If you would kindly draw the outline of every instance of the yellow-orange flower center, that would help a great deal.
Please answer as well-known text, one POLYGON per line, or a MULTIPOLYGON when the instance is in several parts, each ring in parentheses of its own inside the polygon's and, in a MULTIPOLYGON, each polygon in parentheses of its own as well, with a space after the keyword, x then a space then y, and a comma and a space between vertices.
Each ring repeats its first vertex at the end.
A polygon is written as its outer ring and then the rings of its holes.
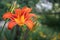
POLYGON ((18 16, 19 17, 15 18, 16 23, 21 26, 24 25, 25 19, 24 20, 24 15, 20 16, 22 17, 18 16))

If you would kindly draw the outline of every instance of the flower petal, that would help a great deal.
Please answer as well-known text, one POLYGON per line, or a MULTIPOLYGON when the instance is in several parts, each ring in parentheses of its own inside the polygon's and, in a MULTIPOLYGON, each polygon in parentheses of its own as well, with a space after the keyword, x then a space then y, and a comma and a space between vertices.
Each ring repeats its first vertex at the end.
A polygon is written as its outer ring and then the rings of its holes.
POLYGON ((34 25, 33 21, 31 20, 26 21, 25 23, 30 30, 32 30, 32 29, 34 25))
POLYGON ((26 19, 24 20, 28 20, 32 17, 38 18, 37 17, 35 14, 28 14, 30 15, 26 15, 26 19))
POLYGON ((31 13, 31 14, 28 15, 31 17, 36 17, 36 15, 31 13))
POLYGON ((21 15, 21 9, 19 8, 20 9, 15 9, 15 14, 16 16, 21 15))
POLYGON ((8 12, 3 15, 3 19, 10 18, 12 17, 12 13, 10 12, 8 12))
POLYGON ((10 21, 8 24, 8 29, 11 30, 16 24, 16 22, 10 21))
POLYGON ((22 12, 24 13, 28 13, 31 12, 32 8, 27 8, 29 7, 25 6, 22 8, 22 12))

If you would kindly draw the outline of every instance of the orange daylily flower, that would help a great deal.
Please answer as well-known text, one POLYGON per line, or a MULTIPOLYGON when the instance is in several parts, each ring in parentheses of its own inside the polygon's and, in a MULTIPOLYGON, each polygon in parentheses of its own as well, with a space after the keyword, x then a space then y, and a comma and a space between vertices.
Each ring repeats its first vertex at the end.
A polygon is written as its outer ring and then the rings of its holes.
POLYGON ((19 26, 22 26, 22 25, 26 24, 29 29, 32 30, 33 27, 34 25, 33 21, 31 20, 32 17, 36 17, 36 15, 35 14, 32 14, 30 13, 32 9, 25 6, 25 7, 23 7, 22 9, 19 8, 14 10, 14 13, 8 12, 4 14, 3 17, 5 19, 9 18, 10 20, 8 24, 8 29, 10 29, 11 30, 17 23, 19 26), (15 14, 14 14, 15 13, 15 14))

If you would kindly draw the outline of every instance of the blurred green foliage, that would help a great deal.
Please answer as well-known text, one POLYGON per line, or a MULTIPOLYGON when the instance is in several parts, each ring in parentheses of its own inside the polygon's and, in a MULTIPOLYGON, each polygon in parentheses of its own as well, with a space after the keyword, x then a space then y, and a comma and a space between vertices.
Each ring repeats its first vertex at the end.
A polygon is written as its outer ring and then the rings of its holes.
MULTIPOLYGON (((36 3, 40 0, 17 0, 17 4, 19 4, 19 7, 22 8, 23 6, 27 6, 32 8, 32 12, 39 15, 38 16, 39 18, 37 19, 37 22, 35 26, 32 31, 30 31, 28 30, 28 32, 26 33, 26 30, 25 29, 26 29, 26 26, 23 27, 24 28, 23 31, 20 29, 21 30, 20 33, 21 33, 21 37, 19 38, 19 40, 23 40, 24 37, 24 34, 25 34, 25 36, 27 36, 26 38, 26 40, 58 40, 59 39, 60 40, 60 36, 59 35, 60 35, 60 31, 59 30, 60 30, 60 14, 59 14, 60 13, 60 3, 58 7, 55 6, 56 1, 58 4, 60 1, 59 0, 48 0, 51 1, 54 4, 53 6, 53 9, 47 12, 44 11, 40 13, 37 12, 35 8, 36 3), (54 2, 54 3, 53 2, 54 2), (59 10, 58 10, 59 9, 59 10), (22 32, 22 33, 21 32, 22 32), (25 33, 26 33, 26 34, 25 33), (27 35, 28 35, 28 36, 27 35)), ((10 11, 10 8, 13 2, 16 1, 16 0, 2 0, 0 1, 0 20, 4 20, 2 19, 2 16, 5 12, 10 11)), ((4 34, 2 38, 3 40, 14 40, 14 38, 16 34, 16 28, 13 29, 12 31, 11 30, 9 30, 7 28, 5 29, 4 34), (4 39, 3 38, 4 38, 4 39)))

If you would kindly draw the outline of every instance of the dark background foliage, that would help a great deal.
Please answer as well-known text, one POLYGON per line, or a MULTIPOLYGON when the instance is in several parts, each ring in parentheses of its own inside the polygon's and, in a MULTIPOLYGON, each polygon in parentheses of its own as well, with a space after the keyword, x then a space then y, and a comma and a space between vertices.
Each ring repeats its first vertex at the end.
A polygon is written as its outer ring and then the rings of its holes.
MULTIPOLYGON (((35 9, 36 7, 35 7, 37 3, 39 2, 39 0, 17 0, 17 4, 19 4, 19 6, 21 9, 22 7, 27 6, 32 8, 32 12, 38 15, 38 19, 37 19, 37 22, 34 28, 34 27, 32 32, 30 31, 27 33, 29 35, 27 36, 27 40, 58 40, 59 39, 60 40, 60 11, 59 8, 60 8, 60 0, 47 0, 53 4, 53 9, 52 10, 50 10, 47 12, 43 10, 43 12, 37 12, 36 9, 35 9), (55 3, 58 3, 59 5, 57 8, 55 7, 55 3), (54 11, 53 13, 52 11, 54 11), (58 10, 58 11, 57 10, 58 10)), ((3 19, 2 16, 5 12, 10 11, 10 8, 14 1, 16 1, 16 0, 0 0, 0 21, 2 21, 3 19)), ((4 32, 5 33, 3 38, 7 39, 7 40, 13 40, 14 37, 16 32, 15 32, 15 29, 13 29, 13 33, 10 31, 11 30, 5 29, 5 32, 4 32), (8 35, 10 35, 8 36, 8 35), (11 37, 12 36, 12 37, 11 37)), ((27 31, 24 32, 23 30, 22 34, 20 38, 22 40, 23 37, 24 37, 24 35, 23 34, 27 31)), ((23 27, 24 28, 24 30, 26 29, 26 26, 23 27)), ((21 29, 20 29, 21 30, 21 29)), ((26 35, 25 36, 26 36, 26 35)))

